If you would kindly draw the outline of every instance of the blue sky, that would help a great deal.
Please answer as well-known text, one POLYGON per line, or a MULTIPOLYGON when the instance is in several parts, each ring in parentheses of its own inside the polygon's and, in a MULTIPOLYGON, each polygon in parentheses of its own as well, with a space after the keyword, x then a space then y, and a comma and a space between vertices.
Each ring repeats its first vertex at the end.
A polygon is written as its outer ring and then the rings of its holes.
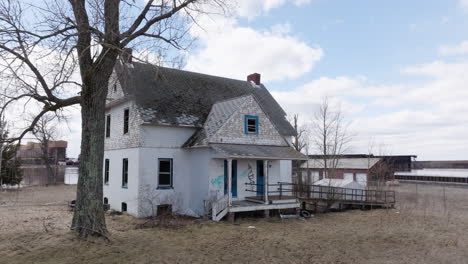
MULTIPOLYGON (((245 79, 248 74, 255 72, 262 73, 262 81, 288 114, 300 114, 305 125, 310 124, 318 105, 324 96, 328 96, 333 104, 340 106, 350 124, 350 129, 355 136, 349 152, 368 153, 371 144, 373 154, 415 154, 422 160, 468 159, 468 73, 468 0, 413 0, 409 1, 397 0, 387 1, 365 0, 234 0, 227 3, 234 3, 229 16, 211 15, 200 15, 197 22, 203 29, 193 26, 189 32, 190 36, 197 39, 194 46, 186 52, 186 70, 239 79, 245 79)), ((79 154, 80 131, 79 114, 76 110, 76 115, 63 134, 70 143, 68 153, 71 158, 79 154)))
POLYGON ((209 21, 200 20, 206 32, 193 30, 192 35, 198 37, 197 45, 189 53, 186 69, 240 79, 254 71, 262 74, 262 80, 288 113, 299 113, 307 124, 312 118, 312 114, 323 96, 333 97, 333 102, 340 106, 351 123, 350 127, 356 135, 352 145, 352 152, 367 152, 370 144, 380 146, 372 151, 390 154, 416 154, 422 159, 468 159, 468 153, 463 146, 467 145, 468 119, 459 114, 468 111, 464 103, 468 98, 465 86, 468 80, 464 73, 468 68, 468 28, 468 0, 435 1, 403 0, 385 1, 363 0, 352 1, 314 0, 238 0, 238 9, 232 17, 210 17, 209 21))

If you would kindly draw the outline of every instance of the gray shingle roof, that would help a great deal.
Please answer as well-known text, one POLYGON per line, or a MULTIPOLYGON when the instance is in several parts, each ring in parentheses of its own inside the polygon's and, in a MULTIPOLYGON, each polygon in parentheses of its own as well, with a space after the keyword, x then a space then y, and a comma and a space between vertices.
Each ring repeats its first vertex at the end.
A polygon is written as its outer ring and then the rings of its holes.
POLYGON ((245 95, 252 94, 278 130, 280 134, 287 136, 294 135, 294 130, 286 118, 286 114, 280 106, 263 85, 255 87, 248 82, 203 74, 162 67, 144 63, 134 62, 130 64, 123 64, 117 63, 115 69, 125 95, 135 99, 139 111, 144 122, 167 125, 202 127, 213 105, 217 102, 245 95))
POLYGON ((227 157, 233 158, 262 159, 292 160, 306 160, 308 157, 295 150, 291 147, 281 146, 250 145, 236 144, 209 144, 211 148, 227 157))

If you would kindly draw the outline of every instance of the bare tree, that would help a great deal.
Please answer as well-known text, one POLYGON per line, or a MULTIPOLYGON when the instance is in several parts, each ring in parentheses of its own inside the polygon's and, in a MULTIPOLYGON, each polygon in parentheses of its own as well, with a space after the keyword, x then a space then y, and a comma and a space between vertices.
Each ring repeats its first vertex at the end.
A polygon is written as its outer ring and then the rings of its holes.
POLYGON ((325 96, 320 104, 317 112, 316 112, 312 121, 311 136, 311 141, 319 155, 322 162, 323 170, 323 178, 336 178, 336 171, 341 155, 349 151, 352 136, 348 130, 349 123, 346 122, 339 106, 331 105, 329 99, 325 96))
POLYGON ((76 205, 71 228, 82 238, 90 235, 105 236, 107 232, 103 208, 102 171, 104 144, 104 119, 109 80, 119 56, 128 48, 135 47, 152 51, 156 54, 168 55, 169 48, 184 49, 191 42, 186 33, 191 26, 196 24, 197 14, 201 14, 206 5, 224 8, 221 0, 157 0, 139 1, 117 0, 50 0, 27 2, 7 0, 0 0, 0 70, 2 81, 9 88, 0 95, 7 99, 1 112, 16 104, 28 104, 23 110, 30 109, 37 111, 35 117, 14 140, 20 140, 28 133, 33 131, 42 116, 49 112, 61 113, 64 108, 74 105, 81 105, 82 129, 80 171, 77 190, 76 205))
MULTIPOLYGON (((57 136, 56 123, 53 122, 55 118, 55 115, 46 114, 40 118, 32 132, 40 144, 42 154, 41 156, 47 171, 47 184, 56 184, 56 175, 53 170, 51 165, 50 146, 50 141, 54 140, 57 136)), ((53 157, 54 165, 57 165, 57 161, 56 157, 53 157)))
MULTIPOLYGON (((308 131, 306 125, 300 123, 300 118, 299 114, 294 114, 290 120, 289 120, 295 130, 295 134, 293 138, 292 144, 294 149, 299 152, 307 151, 308 141, 307 143, 308 135, 307 136, 308 131)), ((293 164, 293 175, 295 176, 293 180, 296 185, 301 189, 304 183, 301 167, 302 161, 298 160, 294 160, 292 166, 293 164)))

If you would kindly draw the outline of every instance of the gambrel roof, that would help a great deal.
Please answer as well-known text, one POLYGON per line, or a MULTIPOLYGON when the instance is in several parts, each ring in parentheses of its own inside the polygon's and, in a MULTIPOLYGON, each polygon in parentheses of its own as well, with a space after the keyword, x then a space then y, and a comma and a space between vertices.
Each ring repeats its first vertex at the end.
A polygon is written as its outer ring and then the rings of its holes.
MULTIPOLYGON (((117 76, 126 97, 134 99, 144 122, 149 123, 163 125, 188 126, 202 128, 214 104, 226 100, 251 94, 282 136, 289 136, 294 135, 295 131, 286 118, 286 114, 277 102, 263 85, 254 85, 249 82, 168 68, 137 62, 123 64, 119 62, 115 67, 117 76)), ((205 133, 202 129, 194 135, 205 133)))

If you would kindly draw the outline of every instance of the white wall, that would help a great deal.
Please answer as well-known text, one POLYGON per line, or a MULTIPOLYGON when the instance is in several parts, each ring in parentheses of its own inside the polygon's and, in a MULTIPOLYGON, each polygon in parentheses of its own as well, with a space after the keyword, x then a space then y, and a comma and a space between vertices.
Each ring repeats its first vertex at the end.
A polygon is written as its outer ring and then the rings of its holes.
POLYGON ((119 150, 106 150, 104 154, 104 159, 109 159, 109 182, 103 186, 104 196, 108 198, 111 209, 120 211, 122 202, 127 203, 127 211, 133 215, 138 215, 138 207, 139 167, 139 148, 132 148, 131 149, 119 150), (128 158, 128 183, 127 188, 122 188, 122 164, 124 158, 128 158))

